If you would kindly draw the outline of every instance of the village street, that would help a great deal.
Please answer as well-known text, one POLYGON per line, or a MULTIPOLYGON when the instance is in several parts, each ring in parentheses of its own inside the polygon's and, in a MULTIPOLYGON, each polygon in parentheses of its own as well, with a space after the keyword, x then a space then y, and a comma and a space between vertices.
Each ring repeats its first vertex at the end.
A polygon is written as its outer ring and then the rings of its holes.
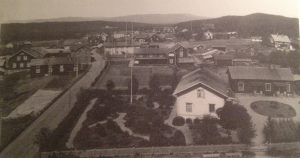
POLYGON ((88 88, 95 79, 101 72, 104 67, 105 67, 105 63, 101 55, 97 54, 95 50, 92 50, 93 56, 97 61, 93 62, 89 72, 88 72, 68 90, 55 102, 38 118, 27 128, 12 142, 5 148, 3 150, 0 154, 0 158, 32 158, 38 156, 38 146, 34 144, 34 140, 36 135, 40 130, 42 128, 46 127, 51 130, 55 129, 58 125, 68 114, 74 105, 76 101, 76 95, 80 90, 82 88, 88 88))

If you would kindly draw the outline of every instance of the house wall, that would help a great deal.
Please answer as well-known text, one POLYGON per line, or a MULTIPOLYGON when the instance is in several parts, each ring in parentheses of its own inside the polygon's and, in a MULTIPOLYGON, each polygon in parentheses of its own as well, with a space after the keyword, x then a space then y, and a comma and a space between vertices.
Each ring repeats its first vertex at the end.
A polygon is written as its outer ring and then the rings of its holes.
POLYGON ((286 81, 280 81, 262 80, 235 80, 229 79, 230 85, 233 92, 238 93, 262 93, 266 95, 270 95, 281 94, 287 93, 285 94, 292 94, 294 90, 293 87, 294 87, 292 82, 286 81), (238 82, 240 81, 244 82, 244 91, 239 91, 238 88, 238 82), (291 91, 289 92, 287 92, 287 86, 280 86, 276 85, 276 83, 285 84, 290 84, 291 91), (265 83, 271 83, 271 91, 266 91, 265 87, 265 83))
MULTIPOLYGON (((74 65, 72 64, 64 64, 64 70, 62 73, 60 70, 60 66, 61 64, 57 65, 52 65, 52 75, 64 75, 69 74, 74 72, 75 73, 74 69, 74 65)), ((31 66, 30 71, 31 77, 39 77, 44 76, 50 74, 48 73, 49 71, 49 66, 47 65, 41 65, 40 68, 40 73, 36 73, 36 66, 31 66)))
POLYGON ((7 68, 12 70, 25 69, 29 69, 30 67, 30 62, 33 58, 34 59, 31 55, 28 55, 28 54, 24 52, 21 52, 16 55, 10 58, 9 59, 7 63, 7 68), (16 65, 16 66, 14 69, 13 64, 14 62, 16 65), (27 56, 27 58, 25 61, 24 57, 27 56), (23 63, 23 67, 21 67, 21 63, 23 63), (18 56, 21 59, 19 60, 18 61, 18 56))
POLYGON ((206 114, 210 114, 214 116, 217 116, 215 112, 211 113, 209 111, 209 104, 215 104, 215 108, 216 110, 219 108, 223 107, 225 103, 225 101, 224 99, 209 91, 205 89, 204 90, 204 98, 201 98, 197 97, 197 90, 202 88, 200 87, 185 94, 178 97, 177 96, 176 105, 176 111, 178 116, 181 116, 185 118, 193 118, 191 119, 197 118, 201 118, 206 114), (186 109, 186 103, 192 103, 192 112, 187 112, 186 109))

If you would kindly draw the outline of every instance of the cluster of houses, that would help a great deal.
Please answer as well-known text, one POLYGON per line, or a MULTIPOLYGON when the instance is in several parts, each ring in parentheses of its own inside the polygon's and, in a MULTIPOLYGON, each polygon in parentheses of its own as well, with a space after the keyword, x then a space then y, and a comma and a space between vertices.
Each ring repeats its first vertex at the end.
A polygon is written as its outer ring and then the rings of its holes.
POLYGON ((20 49, 11 55, 0 58, 0 65, 1 73, 6 74, 22 71, 30 71, 31 77, 46 76, 54 75, 75 74, 79 72, 83 71, 91 64, 91 59, 90 48, 85 45, 77 45, 64 48, 56 48, 34 47, 24 47, 20 49))
POLYGON ((295 93, 294 85, 296 81, 293 74, 289 68, 268 67, 238 66, 229 66, 226 73, 227 73, 228 78, 226 79, 218 74, 206 68, 201 68, 191 72, 182 77, 173 94, 176 98, 176 109, 177 115, 186 118, 202 118, 204 115, 209 114, 215 116, 217 109, 222 107, 226 101, 230 101, 234 100, 234 94, 242 93, 243 94, 265 96, 293 96, 295 93))

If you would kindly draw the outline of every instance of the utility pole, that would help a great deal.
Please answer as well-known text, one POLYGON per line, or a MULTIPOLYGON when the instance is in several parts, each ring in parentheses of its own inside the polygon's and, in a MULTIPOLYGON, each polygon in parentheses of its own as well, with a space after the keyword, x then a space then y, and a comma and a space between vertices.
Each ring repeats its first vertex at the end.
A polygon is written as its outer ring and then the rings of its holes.
POLYGON ((0 100, 0 146, 2 146, 2 100, 0 100))
POLYGON ((134 59, 132 58, 129 63, 131 77, 130 84, 130 104, 134 103, 133 102, 133 79, 132 81, 133 75, 133 71, 134 59))

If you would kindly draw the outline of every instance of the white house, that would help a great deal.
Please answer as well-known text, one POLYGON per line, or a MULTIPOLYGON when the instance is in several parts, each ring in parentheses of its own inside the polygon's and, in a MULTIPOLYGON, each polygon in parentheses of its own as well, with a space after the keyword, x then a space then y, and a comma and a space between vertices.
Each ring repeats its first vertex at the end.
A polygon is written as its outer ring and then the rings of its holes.
POLYGON ((224 106, 225 101, 228 97, 227 92, 228 90, 227 83, 219 78, 219 76, 212 72, 208 70, 204 69, 198 69, 193 71, 182 77, 173 94, 176 98, 176 112, 178 116, 182 116, 186 119, 189 118, 193 119, 198 118, 202 118, 204 115, 209 114, 213 116, 217 116, 216 114, 216 110, 224 106))

